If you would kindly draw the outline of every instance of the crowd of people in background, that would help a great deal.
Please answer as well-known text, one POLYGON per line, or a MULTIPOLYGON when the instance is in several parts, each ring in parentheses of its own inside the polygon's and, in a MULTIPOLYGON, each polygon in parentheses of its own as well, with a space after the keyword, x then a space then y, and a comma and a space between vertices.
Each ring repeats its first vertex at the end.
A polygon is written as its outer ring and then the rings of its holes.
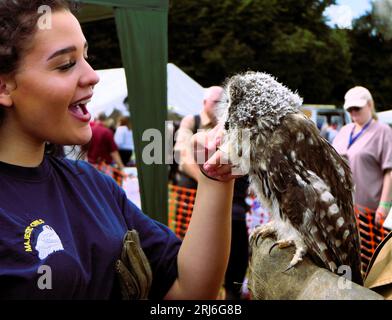
POLYGON ((117 121, 112 118, 108 117, 103 113, 100 113, 90 124, 92 131, 92 137, 89 143, 83 146, 82 148, 86 153, 88 162, 95 164, 99 164, 104 163, 108 165, 113 165, 121 170, 126 166, 133 166, 134 164, 132 158, 134 147, 133 137, 130 120, 129 116, 120 116, 117 121))
POLYGON ((327 120, 323 127, 320 131, 321 136, 327 140, 330 144, 332 144, 340 128, 338 122, 335 120, 327 119, 327 120))

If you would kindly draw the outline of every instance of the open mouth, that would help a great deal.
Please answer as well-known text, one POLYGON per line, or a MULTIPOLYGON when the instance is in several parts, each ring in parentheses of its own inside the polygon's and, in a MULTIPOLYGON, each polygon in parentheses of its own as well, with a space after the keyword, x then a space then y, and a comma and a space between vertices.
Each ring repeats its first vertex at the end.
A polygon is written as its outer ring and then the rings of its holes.
POLYGON ((89 101, 90 103, 90 99, 86 99, 78 102, 69 106, 69 110, 72 115, 76 118, 81 121, 86 122, 90 121, 91 117, 90 113, 88 111, 86 106, 89 101))

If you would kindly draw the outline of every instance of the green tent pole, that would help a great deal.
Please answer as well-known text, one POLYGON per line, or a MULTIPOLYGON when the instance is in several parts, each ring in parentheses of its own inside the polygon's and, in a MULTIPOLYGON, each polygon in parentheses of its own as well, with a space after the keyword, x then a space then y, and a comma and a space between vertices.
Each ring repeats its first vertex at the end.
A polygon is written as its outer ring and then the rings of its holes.
POLYGON ((135 148, 142 207, 144 212, 160 222, 167 223, 167 206, 168 198, 167 194, 168 174, 167 167, 164 162, 164 135, 165 129, 164 122, 167 118, 167 11, 154 11, 116 8, 115 13, 116 23, 118 30, 120 44, 123 63, 127 79, 128 97, 134 130, 135 148), (160 139, 155 136, 148 136, 151 140, 142 142, 142 137, 146 130, 157 129, 160 139), (149 153, 144 153, 145 147, 152 143, 158 148, 149 153), (158 155, 157 163, 148 164, 152 160, 147 158, 154 158, 158 155))
POLYGON ((128 98, 131 113, 135 145, 135 150, 142 209, 149 216, 167 225, 168 211, 168 170, 165 162, 164 137, 167 114, 167 36, 168 0, 82 0, 86 3, 107 5, 114 7, 115 18, 123 63, 127 80, 128 98), (152 143, 157 144, 160 150, 155 149, 153 154, 147 154, 150 158, 160 154, 159 163, 147 164, 143 156, 143 150, 152 143), (143 133, 151 129, 160 134, 162 143, 158 143, 157 139, 142 141, 143 133))

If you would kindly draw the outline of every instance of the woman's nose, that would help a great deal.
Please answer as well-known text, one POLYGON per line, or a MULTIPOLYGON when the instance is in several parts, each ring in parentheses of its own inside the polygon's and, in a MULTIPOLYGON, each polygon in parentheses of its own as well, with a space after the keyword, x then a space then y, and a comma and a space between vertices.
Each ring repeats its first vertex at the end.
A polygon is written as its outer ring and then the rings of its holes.
POLYGON ((100 80, 98 75, 97 73, 90 65, 86 60, 85 63, 85 68, 84 68, 82 76, 80 78, 80 85, 81 87, 90 86, 93 88, 99 81, 100 80))

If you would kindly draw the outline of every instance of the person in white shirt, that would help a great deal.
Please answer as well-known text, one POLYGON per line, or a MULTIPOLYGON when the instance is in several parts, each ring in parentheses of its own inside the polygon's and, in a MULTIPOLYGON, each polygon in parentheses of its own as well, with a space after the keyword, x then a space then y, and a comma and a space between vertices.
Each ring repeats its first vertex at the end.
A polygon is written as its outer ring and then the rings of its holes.
POLYGON ((122 161, 126 166, 130 162, 134 148, 133 135, 131 128, 130 119, 128 116, 122 116, 119 121, 119 125, 116 130, 114 137, 114 139, 118 147, 122 161))

